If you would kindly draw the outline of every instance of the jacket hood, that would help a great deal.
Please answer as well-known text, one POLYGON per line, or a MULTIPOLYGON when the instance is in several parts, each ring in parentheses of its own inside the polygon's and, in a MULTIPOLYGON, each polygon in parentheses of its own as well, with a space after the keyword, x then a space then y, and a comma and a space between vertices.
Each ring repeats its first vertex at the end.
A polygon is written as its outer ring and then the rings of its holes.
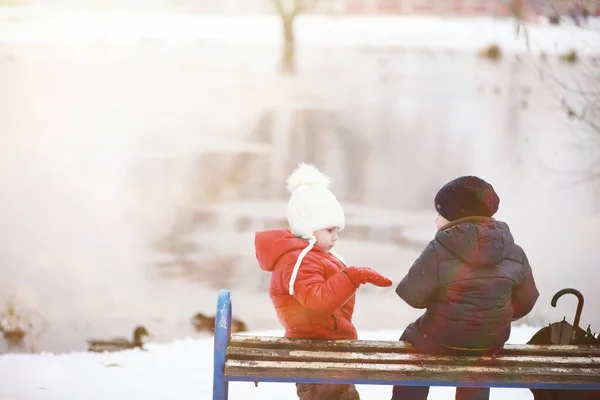
POLYGON ((448 250, 467 263, 476 267, 495 266, 505 259, 509 258, 515 247, 514 239, 507 224, 503 222, 490 218, 475 217, 454 221, 451 225, 444 229, 437 232, 435 240, 448 250))
POLYGON ((275 230, 260 231, 255 234, 255 243, 256 257, 260 266, 263 270, 271 272, 281 257, 290 252, 304 249, 308 246, 308 242, 295 236, 289 230, 279 229, 275 230))

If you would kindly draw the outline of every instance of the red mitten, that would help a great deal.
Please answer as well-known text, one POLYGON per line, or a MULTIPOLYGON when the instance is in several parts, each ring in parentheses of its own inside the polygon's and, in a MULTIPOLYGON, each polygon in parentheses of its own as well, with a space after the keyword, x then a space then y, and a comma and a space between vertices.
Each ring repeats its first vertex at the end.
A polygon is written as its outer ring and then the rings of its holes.
POLYGON ((344 270, 352 282, 357 288, 361 284, 370 283, 377 286, 382 287, 387 287, 391 286, 393 282, 389 279, 378 273, 372 269, 368 267, 349 267, 344 270))

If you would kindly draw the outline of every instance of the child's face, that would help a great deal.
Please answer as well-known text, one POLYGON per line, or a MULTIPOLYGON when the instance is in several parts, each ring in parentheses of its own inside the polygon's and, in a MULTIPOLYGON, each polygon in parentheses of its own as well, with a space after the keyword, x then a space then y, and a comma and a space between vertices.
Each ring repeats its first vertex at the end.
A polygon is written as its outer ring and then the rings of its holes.
POLYGON ((328 253, 332 249, 335 244, 337 240, 338 234, 338 227, 332 227, 313 232, 316 238, 316 245, 325 252, 328 253))
POLYGON ((437 230, 439 230, 444 226, 450 222, 451 221, 449 221, 439 214, 438 215, 435 220, 437 230))

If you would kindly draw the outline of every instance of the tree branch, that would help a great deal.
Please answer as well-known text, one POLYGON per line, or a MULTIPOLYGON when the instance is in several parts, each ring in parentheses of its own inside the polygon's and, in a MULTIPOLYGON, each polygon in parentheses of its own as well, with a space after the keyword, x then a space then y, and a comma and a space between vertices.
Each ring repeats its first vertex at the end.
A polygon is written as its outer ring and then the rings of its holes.
POLYGON ((285 16, 286 14, 283 4, 283 0, 272 0, 278 14, 282 16, 285 16))
POLYGON ((279 15, 285 18, 293 18, 306 11, 314 7, 318 0, 292 0, 292 9, 287 11, 284 5, 284 0, 272 0, 276 10, 279 15))
POLYGON ((319 0, 294 0, 294 7, 293 16, 297 16, 297 15, 306 11, 314 7, 316 3, 319 0))

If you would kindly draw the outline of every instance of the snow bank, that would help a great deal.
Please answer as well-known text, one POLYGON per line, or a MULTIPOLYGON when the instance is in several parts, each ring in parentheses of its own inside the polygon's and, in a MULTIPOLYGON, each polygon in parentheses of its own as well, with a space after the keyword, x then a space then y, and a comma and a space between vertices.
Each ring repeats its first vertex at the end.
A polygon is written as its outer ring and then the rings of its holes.
MULTIPOLYGON (((116 353, 18 354, 0 355, 0 400, 57 399, 85 399, 89 400, 104 399, 120 400, 141 399, 210 399, 212 394, 212 366, 213 344, 212 337, 179 340, 169 344, 147 344, 147 351, 131 350, 116 353)), ((230 388, 230 400, 241 400, 294 399, 294 385, 260 383, 256 389, 252 383, 231 383, 230 388)), ((533 399, 528 390, 506 389, 492 389, 491 400, 510 399, 533 399)), ((358 386, 360 393, 365 399, 389 398, 392 388, 385 386, 358 386)), ((395 340, 399 337, 401 330, 385 331, 363 331, 358 334, 361 339, 395 340)), ((528 327, 518 327, 513 330, 509 343, 525 343, 537 329, 528 327)), ((453 397, 453 388, 432 388, 429 398, 434 400, 453 397)), ((281 330, 250 333, 267 336, 282 336, 281 330)))

